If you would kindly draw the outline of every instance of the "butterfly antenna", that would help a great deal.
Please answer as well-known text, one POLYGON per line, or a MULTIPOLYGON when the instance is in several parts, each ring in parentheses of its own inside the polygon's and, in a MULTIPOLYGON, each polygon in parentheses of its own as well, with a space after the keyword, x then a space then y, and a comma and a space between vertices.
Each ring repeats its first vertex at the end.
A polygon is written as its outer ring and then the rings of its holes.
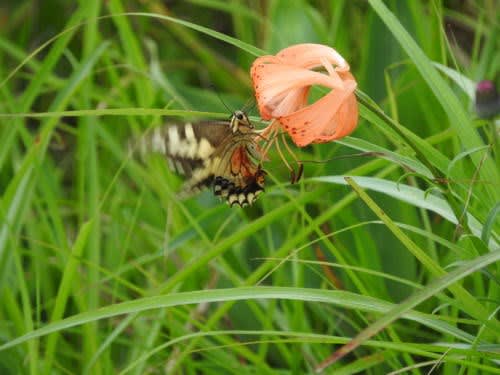
POLYGON ((215 92, 220 101, 227 110, 231 115, 234 113, 234 110, 231 110, 226 104, 217 90, 215 90, 215 92))
POLYGON ((247 113, 249 113, 255 108, 256 104, 255 100, 253 98, 249 98, 243 106, 242 110, 247 113))

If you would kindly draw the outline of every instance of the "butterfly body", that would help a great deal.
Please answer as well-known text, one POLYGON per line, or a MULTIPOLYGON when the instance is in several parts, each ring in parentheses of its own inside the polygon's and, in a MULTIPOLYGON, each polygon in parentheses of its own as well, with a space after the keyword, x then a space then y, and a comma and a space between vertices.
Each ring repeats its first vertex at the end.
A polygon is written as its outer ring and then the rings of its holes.
POLYGON ((165 155, 170 168, 185 176, 187 180, 180 195, 189 195, 206 187, 212 187, 215 195, 225 199, 230 206, 238 205, 243 207, 252 204, 259 194, 263 192, 266 172, 254 161, 262 159, 256 140, 257 135, 247 116, 241 111, 236 111, 232 116, 230 121, 205 121, 193 123, 167 125, 153 130, 151 134, 142 138, 139 145, 142 154, 153 152, 165 155))

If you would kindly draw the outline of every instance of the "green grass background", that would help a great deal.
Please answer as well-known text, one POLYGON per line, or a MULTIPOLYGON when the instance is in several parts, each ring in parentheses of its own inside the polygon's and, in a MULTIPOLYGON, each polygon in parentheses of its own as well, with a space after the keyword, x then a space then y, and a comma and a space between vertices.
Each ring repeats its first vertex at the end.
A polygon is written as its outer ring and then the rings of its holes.
MULTIPOLYGON (((500 61, 498 1, 471 1, 287 1, 199 0, 177 1, 142 0, 21 1, 2 0, 0 8, 0 374, 311 374, 338 349, 349 341, 352 349, 323 373, 350 374, 424 373, 465 374, 500 373, 499 272, 499 203, 498 152, 493 121, 478 119, 473 110, 474 81, 498 78, 500 61), (216 200, 209 191, 182 202, 174 197, 182 181, 157 157, 143 164, 128 156, 127 140, 163 123, 165 119, 228 118, 222 99, 230 109, 242 108, 253 96, 248 68, 256 57, 303 41, 331 45, 347 59, 358 82, 361 118, 356 132, 338 142, 294 149, 299 159, 306 160, 304 179, 297 185, 289 185, 289 173, 274 150, 265 168, 269 173, 266 191, 251 209, 230 208, 216 200), (368 156, 344 158, 362 152, 368 156)), ((256 124, 260 124, 256 109, 249 112, 256 124)))

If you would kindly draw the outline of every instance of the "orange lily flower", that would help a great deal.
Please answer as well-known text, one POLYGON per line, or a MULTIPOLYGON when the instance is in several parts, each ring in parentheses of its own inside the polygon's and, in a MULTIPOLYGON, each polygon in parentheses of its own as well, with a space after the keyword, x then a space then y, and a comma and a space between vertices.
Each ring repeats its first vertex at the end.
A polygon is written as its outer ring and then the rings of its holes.
MULTIPOLYGON (((331 47, 318 44, 299 44, 284 49, 274 56, 263 56, 256 59, 251 68, 251 76, 261 117, 266 120, 275 119, 300 148, 312 143, 322 143, 341 138, 351 133, 356 127, 358 120, 358 106, 354 92, 357 86, 355 79, 349 71, 349 65, 341 55, 331 47), (308 104, 309 89, 314 85, 324 86, 332 90, 314 103, 308 104), (324 68, 327 74, 314 70, 319 68, 324 68)), ((266 133, 272 129, 266 129, 266 133)))

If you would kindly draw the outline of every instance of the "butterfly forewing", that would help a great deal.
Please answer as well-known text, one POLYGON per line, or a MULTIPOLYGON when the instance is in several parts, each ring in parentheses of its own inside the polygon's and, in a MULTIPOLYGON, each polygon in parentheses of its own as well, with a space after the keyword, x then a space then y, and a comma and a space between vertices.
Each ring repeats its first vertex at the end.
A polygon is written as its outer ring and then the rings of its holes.
POLYGON ((139 146, 142 154, 153 152, 165 155, 170 168, 185 176, 187 180, 180 195, 189 195, 205 187, 213 187, 214 194, 226 200, 231 206, 235 205, 244 206, 252 204, 256 198, 264 189, 265 171, 254 161, 259 155, 254 133, 246 115, 242 118, 236 117, 242 113, 238 111, 233 116, 231 121, 205 121, 193 123, 167 125, 153 130, 151 134, 142 138, 139 146))

